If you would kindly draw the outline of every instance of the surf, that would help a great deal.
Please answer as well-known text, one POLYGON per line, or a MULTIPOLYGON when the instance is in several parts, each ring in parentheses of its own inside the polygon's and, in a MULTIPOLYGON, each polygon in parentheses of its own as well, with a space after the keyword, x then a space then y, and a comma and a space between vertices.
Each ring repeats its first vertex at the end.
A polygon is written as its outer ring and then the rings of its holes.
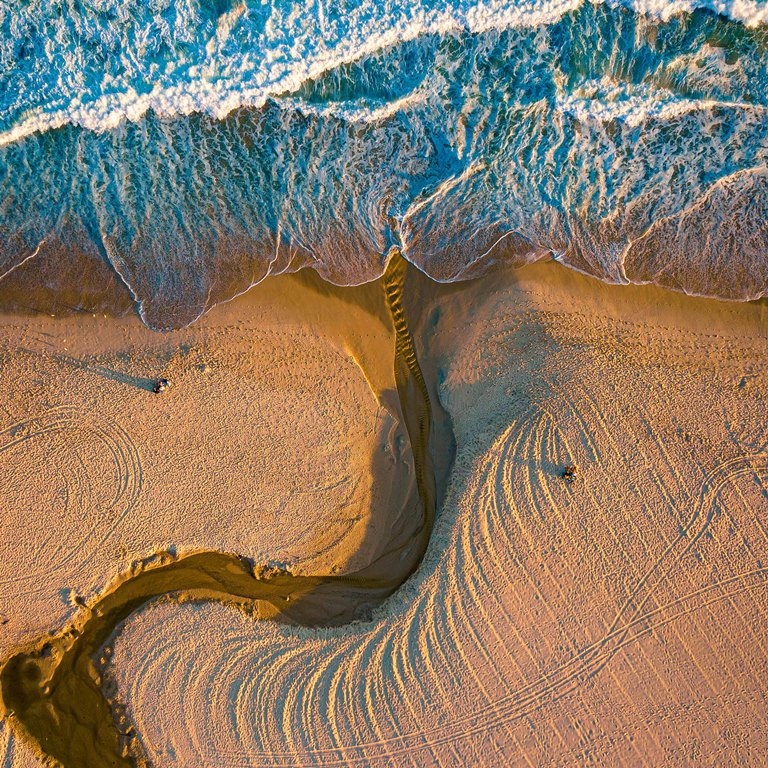
POLYGON ((0 113, 0 305, 8 309, 137 311, 149 327, 163 329, 182 327, 269 276, 310 267, 335 285, 354 285, 379 279, 394 248, 435 281, 452 282, 479 276, 498 264, 522 265, 548 257, 611 283, 652 283, 692 294, 744 301, 764 297, 768 283, 768 178, 765 170, 768 159, 768 31, 760 3, 713 4, 731 17, 692 4, 614 3, 456 4, 441 12, 428 5, 356 6, 345 16, 316 3, 310 8, 214 4, 158 5, 154 16, 142 6, 83 5, 52 25, 58 32, 39 50, 24 43, 37 28, 21 10, 6 10, 0 26, 9 32, 2 57, 5 95, 0 113))

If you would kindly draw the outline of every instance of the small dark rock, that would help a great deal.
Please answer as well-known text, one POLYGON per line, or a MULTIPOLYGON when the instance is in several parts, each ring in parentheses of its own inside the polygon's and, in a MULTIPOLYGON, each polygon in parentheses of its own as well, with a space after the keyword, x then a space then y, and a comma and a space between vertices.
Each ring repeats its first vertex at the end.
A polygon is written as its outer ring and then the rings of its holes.
POLYGON ((562 477, 567 481, 572 483, 577 479, 578 467, 577 465, 567 465, 562 473, 562 477))

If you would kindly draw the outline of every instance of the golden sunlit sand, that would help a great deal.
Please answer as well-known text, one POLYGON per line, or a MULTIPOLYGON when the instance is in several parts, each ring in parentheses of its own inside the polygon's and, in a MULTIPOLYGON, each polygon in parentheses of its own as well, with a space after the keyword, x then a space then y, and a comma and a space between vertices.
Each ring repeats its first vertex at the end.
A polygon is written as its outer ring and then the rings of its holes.
MULTIPOLYGON (((440 288, 417 280, 405 304, 422 369, 453 422, 456 458, 425 560, 415 575, 378 609, 345 627, 315 629, 257 620, 221 603, 156 603, 133 614, 115 640, 110 675, 154 766, 491 765, 758 765, 768 746, 764 727, 768 543, 767 306, 693 298, 648 287, 611 287, 547 263, 440 288), (571 464, 577 468, 572 483, 562 473, 571 464)), ((187 330, 158 336, 132 318, 5 316, 0 324, 0 359, 5 385, 0 393, 0 489, 5 505, 2 550, 2 653, 61 626, 134 560, 166 548, 223 550, 304 573, 332 573, 359 567, 409 523, 402 516, 415 482, 392 372, 392 328, 372 298, 343 301, 293 277, 288 291, 266 284, 215 310, 187 330), (173 385, 159 396, 149 390, 161 374, 173 385)), ((5 763, 14 768, 39 764, 3 720, 5 763)))

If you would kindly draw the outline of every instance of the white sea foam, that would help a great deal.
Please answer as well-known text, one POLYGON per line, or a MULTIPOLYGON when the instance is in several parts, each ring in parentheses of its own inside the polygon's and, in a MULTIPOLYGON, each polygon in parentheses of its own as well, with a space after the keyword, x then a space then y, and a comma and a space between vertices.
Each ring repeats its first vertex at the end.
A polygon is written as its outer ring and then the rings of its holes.
POLYGON ((612 120, 621 120, 627 127, 637 127, 650 118, 666 120, 694 111, 705 111, 720 107, 730 109, 740 108, 766 112, 764 108, 742 102, 684 98, 673 92, 644 84, 636 85, 620 84, 609 78, 586 81, 571 92, 558 95, 555 103, 561 112, 572 116, 583 122, 593 121, 606 123, 612 120))
MULTIPOLYGON (((147 325, 163 328, 182 325, 270 274, 311 266, 332 283, 356 284, 378 277, 393 246, 435 280, 471 278, 497 261, 521 264, 554 252, 573 268, 614 282, 652 281, 694 293, 737 299, 757 298, 768 293, 767 186, 759 170, 768 164, 768 28, 753 29, 707 11, 668 16, 689 7, 679 3, 630 11, 622 4, 565 1, 457 3, 439 8, 421 4, 361 2, 342 13, 333 4, 222 7, 219 2, 104 3, 52 21, 45 18, 48 0, 0 14, 0 235, 0 273, 18 282, 24 270, 52 290, 73 291, 65 275, 101 274, 89 290, 75 289, 85 303, 103 294, 104 264, 125 283, 147 325), (75 257, 84 262, 62 270, 75 257)), ((747 5, 733 3, 724 9, 744 15, 747 5)), ((765 9, 754 5, 753 23, 765 9)))
MULTIPOLYGON (((581 5, 583 0, 486 0, 482 2, 458 1, 442 6, 428 0, 363 1, 344 14, 327 12, 322 2, 275 4, 269 9, 239 4, 217 17, 190 0, 172 8, 166 0, 149 4, 100 2, 62 18, 48 0, 38 0, 24 7, 11 2, 0 7, 0 28, 6 38, 0 50, 0 82, 6 80, 6 96, 0 100, 0 146, 34 133, 72 124, 96 131, 109 131, 123 120, 135 121, 151 110, 164 117, 203 112, 220 119, 239 106, 261 106, 270 97, 297 89, 307 79, 390 46, 426 35, 549 24, 581 5), (88 66, 94 52, 108 56, 109 67, 90 70, 88 66), (33 61, 19 60, 20 45, 33 46, 33 61), (16 69, 12 84, 8 82, 7 72, 16 69)), ((752 26, 768 22, 768 4, 762 0, 610 0, 609 5, 628 5, 639 12, 665 19, 696 8, 707 8, 752 26)))

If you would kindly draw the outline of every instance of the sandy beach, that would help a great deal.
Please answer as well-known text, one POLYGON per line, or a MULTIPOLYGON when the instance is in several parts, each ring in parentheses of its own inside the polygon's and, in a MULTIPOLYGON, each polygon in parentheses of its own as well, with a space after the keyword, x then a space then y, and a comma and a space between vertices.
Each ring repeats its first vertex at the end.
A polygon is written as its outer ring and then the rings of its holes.
POLYGON ((394 0, 231 2, 0 1, 0 768, 764 768, 768 762, 768 33, 768 0, 394 0))
MULTIPOLYGON (((276 611, 262 604, 256 615, 216 602, 156 601, 133 614, 110 645, 109 676, 152 766, 196 766, 724 765, 758 765, 768 746, 764 725, 768 546, 768 305, 694 298, 648 286, 610 286, 547 262, 443 287, 412 274, 403 299, 418 358, 442 424, 451 424, 456 446, 432 444, 440 489, 447 485, 425 560, 405 585, 378 607, 362 606, 350 624, 316 629, 267 620, 276 611), (568 465, 576 466, 573 483, 561 477, 568 465)), ((225 551, 302 576, 357 571, 420 528, 413 510, 416 479, 393 371, 393 329, 378 285, 330 290, 313 277, 273 277, 184 330, 161 335, 145 329, 136 317, 9 315, 0 316, 0 493, 5 507, 0 559, 0 652, 3 656, 50 631, 59 631, 135 562, 161 552, 225 551), (161 396, 150 391, 161 375, 172 383, 161 396)), ((5 716, 0 727, 0 757, 10 768, 41 765, 5 716)))
POLYGON ((383 313, 377 318, 362 308, 319 293, 307 280, 288 277, 266 283, 233 303, 223 305, 194 328, 169 334, 151 333, 134 317, 4 317, 2 325, 3 372, 2 489, 11 515, 3 549, 4 614, 14 619, 3 626, 4 650, 28 635, 38 635, 72 614, 68 591, 85 599, 138 559, 165 551, 213 549, 242 554, 258 563, 278 565, 298 574, 349 571, 370 560, 378 545, 369 528, 371 508, 382 531, 397 518, 411 491, 409 459, 405 456, 391 358, 391 330, 383 313), (160 376, 170 379, 171 389, 159 396, 151 391, 160 376))

